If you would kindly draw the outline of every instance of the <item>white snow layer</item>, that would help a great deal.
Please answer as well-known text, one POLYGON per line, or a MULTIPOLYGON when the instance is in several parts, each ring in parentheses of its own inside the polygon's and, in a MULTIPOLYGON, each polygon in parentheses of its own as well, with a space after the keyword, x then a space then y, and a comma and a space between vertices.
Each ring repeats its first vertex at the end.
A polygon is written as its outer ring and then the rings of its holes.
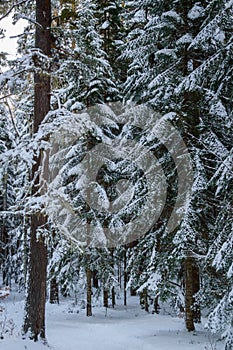
MULTIPOLYGON (((223 346, 223 342, 215 342, 215 338, 208 333, 204 329, 203 325, 197 325, 197 331, 188 333, 184 328, 184 318, 173 317, 169 314, 169 310, 161 303, 161 311, 159 315, 147 313, 139 307, 138 297, 129 297, 129 305, 125 307, 121 298, 117 298, 117 305, 115 309, 106 309, 102 307, 93 307, 93 317, 86 317, 84 309, 75 307, 70 299, 61 301, 60 305, 55 305, 47 304, 46 319, 47 337, 48 345, 54 350, 135 350, 198 350, 211 349, 211 342, 216 346, 215 350, 220 350, 223 346)), ((23 296, 13 291, 10 296, 0 301, 0 334, 3 329, 2 339, 0 339, 0 349, 11 350, 46 350, 48 347, 39 342, 37 343, 27 339, 23 340, 21 336, 21 327, 23 320, 23 311, 24 307, 23 296), (3 331, 4 326, 7 331, 3 331)))

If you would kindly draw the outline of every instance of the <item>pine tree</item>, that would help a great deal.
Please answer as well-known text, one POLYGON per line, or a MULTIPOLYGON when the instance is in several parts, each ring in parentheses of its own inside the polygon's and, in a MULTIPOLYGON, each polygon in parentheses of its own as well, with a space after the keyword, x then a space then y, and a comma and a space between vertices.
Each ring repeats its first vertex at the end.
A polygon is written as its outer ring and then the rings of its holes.
MULTIPOLYGON (((24 325, 24 333, 31 332, 31 337, 35 342, 40 337, 45 340, 45 312, 46 290, 47 251, 44 239, 41 235, 38 240, 37 236, 40 230, 44 230, 48 221, 42 212, 32 214, 31 222, 30 245, 30 262, 28 288, 28 293, 26 305, 26 313, 24 325)), ((34 109, 33 132, 37 132, 42 121, 50 110, 50 78, 47 72, 40 65, 37 61, 39 58, 40 52, 35 57, 35 62, 36 68, 42 69, 42 72, 36 72, 34 76, 34 109)), ((48 57, 51 55, 51 36, 50 32, 51 20, 51 4, 50 0, 43 1, 39 0, 36 3, 36 20, 39 25, 36 27, 35 40, 35 48, 48 57)), ((39 191, 41 191, 41 175, 40 166, 43 161, 41 153, 35 160, 32 170, 32 178, 33 184, 32 191, 32 195, 37 196, 39 191)))
MULTIPOLYGON (((216 239, 210 246, 208 253, 207 263, 209 266, 212 262, 212 268, 210 271, 210 278, 215 286, 217 281, 218 292, 214 299, 214 303, 212 303, 212 311, 209 317, 209 326, 212 332, 222 331, 226 339, 225 350, 231 349, 233 342, 233 330, 232 326, 233 320, 232 316, 233 312, 232 293, 233 295, 232 274, 233 269, 232 260, 232 250, 233 246, 232 227, 233 223, 232 216, 232 171, 233 167, 232 160, 232 149, 225 158, 219 168, 214 178, 217 186, 216 196, 219 201, 220 206, 216 220, 214 230, 216 235, 216 239), (214 275, 216 280, 212 280, 214 275)), ((213 288, 210 288, 211 294, 213 294, 213 288)), ((208 289, 206 289, 206 293, 208 293, 208 289)))

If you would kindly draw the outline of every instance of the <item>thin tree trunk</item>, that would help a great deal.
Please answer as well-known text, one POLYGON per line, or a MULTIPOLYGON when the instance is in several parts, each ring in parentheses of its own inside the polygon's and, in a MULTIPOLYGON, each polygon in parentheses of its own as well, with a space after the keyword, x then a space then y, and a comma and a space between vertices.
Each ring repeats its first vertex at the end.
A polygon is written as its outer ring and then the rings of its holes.
POLYGON ((112 308, 114 308, 116 304, 116 300, 115 295, 116 295, 114 286, 113 285, 111 292, 112 306, 112 308))
POLYGON ((122 263, 119 258, 118 265, 118 283, 121 290, 122 286, 122 266, 121 265, 122 263))
POLYGON ((27 281, 28 263, 28 228, 30 225, 30 219, 27 218, 29 217, 24 217, 23 230, 23 265, 24 285, 25 290, 26 288, 27 281))
MULTIPOLYGON (((91 315, 92 317, 92 275, 93 275, 92 271, 90 267, 91 259, 91 251, 90 247, 91 239, 90 225, 91 223, 88 218, 87 221, 87 264, 86 273, 87 289, 86 293, 87 299, 86 312, 86 316, 90 317, 91 315)), ((89 174, 90 164, 90 157, 88 153, 87 155, 88 172, 89 174)), ((90 202, 90 193, 89 188, 87 192, 87 198, 89 204, 90 202)))
POLYGON ((145 310, 147 312, 149 312, 148 294, 147 288, 144 288, 142 292, 140 294, 140 302, 141 308, 145 310))
POLYGON ((59 289, 57 281, 55 277, 53 277, 50 282, 50 303, 53 304, 59 304, 59 289))
MULTIPOLYGON (((113 308, 115 307, 116 301, 115 294, 115 290, 114 285, 111 289, 111 293, 112 307, 113 308)), ((111 257, 111 265, 113 273, 113 275, 115 271, 114 260, 114 248, 112 248, 110 249, 111 257)))
POLYGON ((92 272, 90 268, 87 268, 86 270, 87 286, 87 301, 86 312, 86 316, 92 316, 92 272))
POLYGON ((108 290, 104 289, 103 294, 103 303, 104 307, 108 308, 108 290))
POLYGON ((201 312, 200 307, 195 301, 195 294, 199 292, 200 288, 200 275, 198 266, 195 264, 193 267, 193 284, 194 302, 195 302, 193 311, 194 313, 194 322, 196 323, 200 323, 201 321, 201 312))
MULTIPOLYGON (((1 248, 0 252, 3 257, 4 264, 3 267, 2 272, 3 284, 5 285, 9 285, 9 277, 8 270, 6 262, 8 256, 9 250, 7 246, 8 244, 8 235, 6 223, 6 219, 3 215, 1 229, 1 248)), ((6 170, 4 171, 3 172, 3 205, 2 209, 5 213, 7 210, 7 181, 8 175, 6 170)))
POLYGON ((185 317, 186 327, 188 331, 194 331, 195 329, 194 322, 194 318, 193 305, 194 301, 193 294, 194 296, 193 283, 193 274, 194 258, 192 257, 188 257, 186 258, 185 267, 185 317))
POLYGON ((99 289, 98 277, 97 270, 94 270, 92 275, 93 277, 93 287, 97 289, 98 287, 99 289))
MULTIPOLYGON (((51 277, 50 284, 50 293, 49 302, 52 304, 59 304, 59 286, 56 278, 54 269, 52 267, 51 271, 52 279, 51 277)), ((54 242, 53 247, 51 250, 50 254, 50 258, 52 258, 53 254, 53 253, 56 249, 57 244, 56 241, 55 236, 56 238, 56 232, 54 229, 51 234, 52 238, 54 242)))
POLYGON ((124 306, 128 305, 127 304, 127 289, 126 291, 127 283, 127 276, 128 278, 126 269, 127 265, 127 261, 126 248, 124 250, 124 285, 123 283, 124 291, 124 306))
POLYGON ((157 314, 159 314, 159 308, 160 310, 159 303, 158 302, 159 298, 157 295, 154 300, 154 312, 157 314))
MULTIPOLYGON (((24 332, 27 333, 30 331, 30 336, 35 342, 40 337, 45 340, 45 313, 46 291, 47 250, 43 237, 37 238, 38 229, 44 229, 47 223, 47 219, 41 212, 32 214, 31 220, 30 250, 29 265, 28 294, 26 302, 26 313, 24 325, 24 332)), ((44 55, 50 56, 51 52, 51 37, 50 33, 51 19, 51 0, 36 0, 36 22, 35 47, 42 51, 44 55)), ((42 121, 50 109, 50 78, 47 72, 37 72, 34 76, 34 116, 33 133, 37 132, 42 121)), ((32 179, 34 179, 32 190, 32 195, 36 196, 40 189, 41 172, 39 172, 39 168, 43 160, 42 153, 35 159, 35 163, 32 169, 32 179)), ((35 66, 39 65, 38 59, 35 55, 35 66)))

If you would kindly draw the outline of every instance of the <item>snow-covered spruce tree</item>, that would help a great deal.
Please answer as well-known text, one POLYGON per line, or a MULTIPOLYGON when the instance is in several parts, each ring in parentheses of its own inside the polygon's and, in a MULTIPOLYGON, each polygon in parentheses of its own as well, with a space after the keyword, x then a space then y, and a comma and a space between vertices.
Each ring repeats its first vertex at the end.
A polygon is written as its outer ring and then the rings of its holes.
MULTIPOLYGON (((127 62, 118 58, 121 52, 120 47, 124 43, 126 36, 126 30, 124 18, 125 14, 125 8, 123 2, 118 0, 110 1, 112 0, 103 0, 99 1, 95 1, 96 7, 96 16, 98 21, 98 25, 97 27, 102 39, 102 47, 107 56, 109 62, 114 74, 113 78, 118 90, 120 90, 123 82, 125 81, 127 65, 127 62)), ((117 96, 117 100, 119 100, 121 96, 117 96)))
MULTIPOLYGON (((111 64, 115 63, 110 54, 111 49, 118 44, 115 37, 111 36, 112 44, 106 44, 102 26, 103 18, 105 11, 105 7, 98 8, 100 4, 93 1, 87 0, 79 2, 73 1, 69 3, 63 1, 60 7, 59 2, 55 8, 56 15, 53 24, 53 32, 55 40, 54 54, 55 56, 55 67, 60 66, 55 72, 53 82, 53 96, 54 108, 61 107, 73 112, 92 105, 98 102, 109 102, 120 98, 117 87, 117 79, 115 78, 111 64), (110 52, 105 52, 107 47, 110 52)), ((67 193, 71 190, 68 185, 67 193)), ((109 282, 113 278, 107 278, 109 282)), ((71 166, 71 161, 67 163, 71 166)), ((71 173, 72 168, 68 169, 71 173)), ((116 36, 116 27, 115 32, 116 36)))
MULTIPOLYGON (((61 133, 61 140, 65 140, 70 134, 71 140, 61 143, 62 151, 62 161, 61 166, 58 170, 58 175, 51 184, 55 186, 54 190, 50 215, 55 226, 76 242, 84 253, 87 245, 86 255, 89 255, 89 262, 84 265, 93 267, 92 273, 98 278, 100 288, 104 288, 105 296, 111 292, 113 301, 114 297, 113 289, 118 285, 114 276, 114 254, 106 248, 102 250, 94 247, 108 247, 123 244, 129 233, 134 236, 135 232, 126 232, 125 225, 140 212, 141 205, 144 201, 147 191, 145 184, 143 173, 133 162, 122 156, 122 151, 127 152, 127 145, 130 140, 135 140, 139 138, 140 132, 137 128, 133 129, 130 120, 128 125, 117 124, 118 117, 111 108, 100 105, 77 115, 71 115, 66 121, 66 133, 61 133), (78 135, 79 124, 84 116, 88 121, 88 113, 102 116, 104 123, 97 126, 93 123, 83 134, 78 135), (109 160, 106 155, 102 160, 102 154, 97 155, 97 163, 100 156, 99 163, 95 165, 96 157, 91 156, 97 146, 102 143, 106 146, 112 144, 119 148, 114 150, 115 158, 109 160), (122 180, 127 180, 131 182, 130 190, 121 193, 116 184, 122 180), (120 211, 111 212, 111 203, 115 199, 124 204, 120 211), (110 229, 114 230, 116 226, 115 238, 112 232, 112 239, 108 231, 110 229), (69 133, 68 121, 71 121, 71 126, 72 133, 69 133), (116 231, 124 228, 121 235, 116 231), (96 261, 102 261, 99 267, 96 261), (103 162, 102 167, 98 168, 103 162)), ((135 146, 135 157, 139 158, 143 156, 138 139, 135 146)), ((56 162, 56 152, 52 161, 59 164, 59 158, 56 162)), ((135 118, 133 108, 130 116, 135 118)), ((68 282, 72 284, 72 275, 68 282)), ((57 153, 58 159, 60 151, 58 149, 57 153)), ((144 133, 140 136, 143 140, 144 133)), ((54 267, 58 262, 54 261, 54 267)))
POLYGON ((92 0, 83 0, 75 3, 73 10, 68 10, 66 3, 63 3, 62 10, 57 9, 58 13, 60 26, 54 26, 53 33, 55 41, 54 56, 59 68, 56 72, 56 82, 54 94, 59 100, 61 105, 72 111, 79 110, 85 107, 98 103, 110 101, 116 97, 118 92, 114 82, 112 69, 108 61, 106 52, 102 49, 103 41, 97 29, 96 6, 92 0))
MULTIPOLYGON (((129 35, 129 41, 125 49, 123 56, 131 60, 128 76, 125 86, 126 98, 130 98, 138 102, 149 102, 159 113, 173 112, 173 122, 179 129, 188 147, 193 160, 195 179, 193 186, 193 194, 183 222, 173 242, 172 235, 168 237, 163 236, 163 241, 169 240, 170 254, 164 246, 168 258, 165 269, 170 273, 176 269, 181 269, 182 263, 178 258, 181 249, 183 257, 191 268, 197 269, 195 258, 185 256, 194 250, 201 255, 207 252, 209 242, 211 238, 209 221, 214 220, 215 212, 213 208, 214 199, 208 196, 213 190, 207 186, 214 172, 213 166, 216 158, 219 164, 219 154, 213 157, 212 146, 206 142, 203 148, 203 142, 207 139, 217 145, 219 141, 224 142, 224 138, 220 131, 223 127, 226 131, 226 139, 230 138, 227 126, 231 109, 229 105, 231 91, 229 82, 232 73, 229 63, 231 49, 230 28, 232 24, 232 3, 225 1, 200 2, 192 1, 187 4, 183 1, 161 2, 144 1, 135 3, 134 8, 134 17, 143 19, 129 35), (174 257, 177 250, 177 257, 174 264, 169 263, 172 252, 174 257)), ((189 294, 191 298, 186 306, 187 327, 190 331, 194 328, 193 321, 194 314, 192 310, 193 296, 198 290, 191 282, 189 294)), ((163 254, 157 254, 155 248, 155 262, 163 254)), ((162 284, 169 280, 166 274, 162 284)), ((161 268, 154 271, 162 273, 161 268)), ((159 266, 158 262, 151 266, 159 266)))
MULTIPOLYGON (((195 250, 205 254, 208 252, 204 270, 209 272, 208 276, 203 273, 204 300, 207 302, 215 300, 217 302, 224 294, 227 300, 230 296, 231 286, 229 283, 228 271, 229 265, 226 264, 226 269, 224 275, 220 271, 220 266, 215 258, 213 261, 213 245, 220 247, 224 240, 220 244, 222 232, 229 221, 229 199, 228 195, 232 176, 224 177, 227 171, 232 171, 232 136, 230 131, 232 126, 232 113, 233 109, 232 100, 232 68, 229 69, 232 58, 232 40, 231 29, 233 22, 232 18, 233 8, 232 3, 227 1, 217 2, 218 1, 209 3, 206 9, 207 18, 198 34, 190 46, 190 51, 194 51, 198 52, 202 51, 207 53, 201 65, 194 70, 181 86, 189 91, 196 89, 199 93, 199 97, 198 101, 201 113, 200 138, 201 143, 199 152, 202 168, 200 175, 205 175, 202 181, 204 186, 201 197, 199 194, 199 208, 202 208, 201 213, 197 206, 194 211, 200 218, 198 231, 203 233, 199 246, 195 250), (205 248, 202 252, 200 248, 202 240, 204 244, 205 248), (213 264, 215 268, 210 267, 213 264), (210 285, 208 282, 210 277, 210 285)), ((230 346, 231 336, 229 332, 226 348, 230 346)), ((227 320, 224 326, 231 324, 232 320, 226 317, 227 320)), ((227 241, 231 240, 230 232, 228 227, 227 241)))
MULTIPOLYGON (((172 99, 175 88, 185 75, 185 65, 184 44, 182 47, 182 40, 185 35, 191 35, 193 30, 192 25, 187 26, 187 13, 193 4, 182 6, 182 2, 171 3, 165 2, 140 2, 134 9, 134 13, 135 21, 131 20, 133 24, 133 29, 129 35, 129 42, 125 49, 124 57, 133 59, 128 72, 128 78, 125 85, 126 98, 130 98, 138 102, 150 102, 153 107, 158 111, 162 113, 174 111, 175 103, 172 99), (138 18, 142 20, 138 24, 138 18), (181 42, 177 41, 181 38, 181 42)), ((144 239, 144 247, 149 245, 151 254, 147 254, 148 259, 145 265, 144 282, 141 289, 146 289, 149 285, 151 290, 160 288, 155 293, 162 298, 173 294, 174 285, 180 283, 180 281, 174 281, 174 275, 179 276, 180 264, 176 264, 171 257, 172 245, 172 232, 167 236, 164 234, 166 226, 165 218, 161 218, 159 225, 154 228, 154 239, 148 239, 152 235, 147 235, 144 239), (156 278, 152 278, 153 272, 156 278)))
MULTIPOLYGON (((205 99, 208 110, 206 117, 208 125, 211 125, 212 130, 209 139, 213 153, 217 156, 214 166, 214 174, 210 181, 210 185, 214 199, 215 216, 211 231, 213 236, 209 246, 207 257, 205 262, 206 280, 203 287, 204 301, 211 304, 211 310, 216 306, 210 317, 210 326, 213 331, 225 330, 226 344, 226 349, 232 348, 232 299, 231 294, 232 289, 231 276, 231 253, 232 229, 231 211, 232 205, 231 199, 232 167, 232 113, 233 109, 232 100, 232 70, 230 62, 232 61, 232 37, 231 33, 233 8, 232 3, 227 1, 222 3, 216 2, 212 2, 209 6, 209 25, 205 27, 198 37, 195 44, 202 47, 204 39, 212 55, 207 61, 208 65, 203 65, 202 70, 202 74, 207 72, 207 67, 209 73, 205 82, 206 92, 205 99), (216 318, 219 314, 219 327, 217 327, 216 318), (229 254, 224 255, 227 246, 229 250, 229 254)), ((196 77, 200 78, 199 73, 196 77)))
POLYGON ((233 175, 232 171, 233 167, 232 156, 232 148, 220 165, 213 179, 216 184, 216 200, 219 206, 214 228, 216 239, 210 246, 206 261, 207 272, 210 271, 207 281, 209 281, 205 289, 206 294, 210 292, 213 296, 212 311, 209 317, 209 327, 213 333, 221 331, 223 337, 226 339, 225 348, 227 350, 232 349, 233 343, 233 286, 232 281, 233 265, 232 266, 233 256, 232 252, 233 244, 233 238, 232 231, 233 227, 232 210, 232 187, 233 175), (216 277, 216 282, 214 277, 216 277))

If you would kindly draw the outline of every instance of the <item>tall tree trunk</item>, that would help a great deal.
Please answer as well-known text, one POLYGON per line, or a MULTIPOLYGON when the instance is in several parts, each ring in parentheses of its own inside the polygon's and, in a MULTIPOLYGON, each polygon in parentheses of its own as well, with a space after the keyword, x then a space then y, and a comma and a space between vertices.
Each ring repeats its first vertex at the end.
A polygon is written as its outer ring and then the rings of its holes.
POLYGON ((194 325, 193 312, 192 308, 193 302, 193 290, 192 275, 193 265, 192 267, 193 259, 194 258, 188 257, 186 258, 185 269, 185 317, 186 327, 188 331, 192 331, 195 329, 194 325))
POLYGON ((28 263, 28 227, 30 227, 30 219, 27 218, 27 216, 24 216, 23 221, 23 274, 24 278, 23 283, 24 288, 26 288, 27 281, 28 263))
POLYGON ((98 288, 99 288, 98 274, 97 270, 94 270, 92 274, 93 282, 93 287, 97 289, 98 288))
POLYGON ((201 321, 201 314, 200 305, 197 304, 195 298, 195 294, 199 292, 200 288, 200 276, 199 267, 195 264, 193 267, 193 284, 194 302, 194 310, 193 308, 194 316, 194 322, 196 323, 200 323, 201 321))
POLYGON ((88 267, 86 270, 87 286, 87 301, 86 312, 86 316, 92 316, 92 272, 90 268, 88 267))
POLYGON ((103 294, 103 303, 104 307, 108 308, 108 290, 104 289, 103 294))
MULTIPOLYGON (((111 291, 112 309, 113 307, 114 309, 116 302, 115 293, 115 289, 114 286, 112 286, 111 291)), ((114 264, 114 248, 112 248, 110 249, 111 255, 111 265, 113 273, 114 274, 115 267, 114 264)))
POLYGON ((185 317, 186 327, 188 331, 192 331, 195 330, 194 322, 199 321, 200 319, 200 311, 198 307, 197 307, 195 311, 195 294, 198 292, 199 288, 199 271, 194 258, 190 256, 189 255, 186 259, 185 264, 185 317))
POLYGON ((59 304, 59 289, 57 281, 55 277, 53 277, 50 282, 50 298, 49 302, 52 304, 59 304))
MULTIPOLYGON (((7 260, 9 251, 8 246, 8 239, 9 239, 8 235, 6 221, 6 219, 3 215, 2 219, 1 228, 1 245, 0 254, 2 255, 3 259, 3 265, 2 272, 3 284, 5 285, 9 285, 9 275, 6 260, 7 260)), ((7 182, 8 174, 6 169, 4 170, 3 171, 3 191, 2 196, 3 204, 2 209, 5 213, 7 210, 7 196, 8 198, 7 189, 7 182)))
MULTIPOLYGON (((91 237, 90 226, 91 222, 88 218, 87 221, 87 246, 86 257, 87 255, 86 261, 87 265, 86 270, 86 276, 87 286, 86 297, 87 301, 86 310, 86 315, 87 317, 92 316, 92 277, 93 273, 91 267, 90 269, 91 261, 91 247, 90 249, 91 237)), ((90 160, 90 156, 91 155, 87 154, 88 173, 90 172, 91 166, 90 160)), ((90 190, 88 189, 87 194, 87 198, 89 204, 90 202, 90 190)))
POLYGON ((114 285, 111 290, 111 294, 112 304, 112 308, 114 308, 116 304, 116 295, 114 285))
MULTIPOLYGON (((59 286, 56 278, 54 269, 52 267, 51 271, 52 279, 51 277, 50 284, 50 291, 49 302, 52 304, 59 304, 59 286)), ((54 250, 56 250, 56 246, 57 246, 55 238, 56 237, 56 233, 54 229, 51 234, 54 242, 53 247, 51 250, 50 255, 51 260, 53 255, 54 250)))
POLYGON ((127 260, 126 247, 124 250, 124 258, 123 256, 124 262, 124 281, 123 285, 124 289, 124 306, 128 305, 127 304, 127 289, 126 291, 127 283, 128 275, 126 270, 127 266, 127 260))
MULTIPOLYGON (((41 236, 38 240, 37 233, 39 229, 45 229, 47 222, 47 218, 40 212, 32 214, 31 220, 30 251, 29 269, 28 292, 26 303, 26 315, 24 323, 24 332, 27 333, 30 331, 30 335, 33 340, 37 341, 39 337, 45 340, 45 313, 46 291, 47 250, 44 240, 41 236)), ((45 55, 50 57, 51 51, 51 36, 50 32, 51 20, 51 0, 36 0, 36 20, 35 47, 45 55)), ((33 133, 37 132, 42 121, 50 109, 50 78, 47 72, 38 72, 34 74, 34 114, 33 133)), ((41 173, 39 170, 43 160, 42 153, 35 159, 35 163, 32 169, 32 179, 34 179, 32 190, 32 195, 36 196, 38 192, 41 194, 40 189, 41 173)), ((38 57, 35 55, 35 65, 39 66, 38 57)))

